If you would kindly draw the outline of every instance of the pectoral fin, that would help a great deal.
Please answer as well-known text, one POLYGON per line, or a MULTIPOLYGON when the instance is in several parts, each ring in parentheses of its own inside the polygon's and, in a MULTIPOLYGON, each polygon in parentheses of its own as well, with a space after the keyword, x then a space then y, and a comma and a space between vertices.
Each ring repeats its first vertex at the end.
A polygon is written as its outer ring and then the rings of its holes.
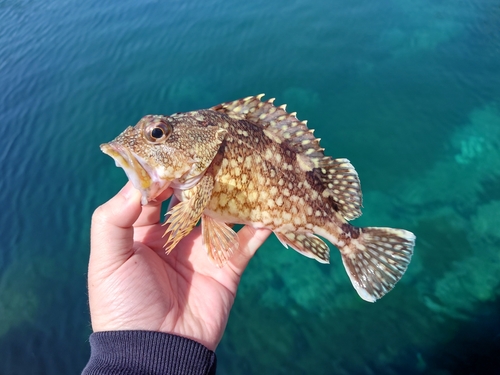
POLYGON ((196 186, 184 192, 185 196, 189 197, 188 199, 179 203, 170 210, 167 214, 167 219, 164 225, 169 225, 164 234, 167 240, 164 246, 166 253, 170 253, 179 242, 183 238, 195 227, 210 199, 214 183, 212 175, 205 175, 196 186))
POLYGON ((277 237, 286 248, 289 246, 298 252, 307 257, 315 259, 319 262, 324 263, 329 263, 329 246, 322 240, 311 233, 300 233, 290 232, 284 233, 278 232, 274 232, 277 237))
POLYGON ((238 249, 239 245, 238 237, 235 231, 232 230, 229 226, 206 215, 202 215, 202 227, 203 243, 207 250, 208 255, 212 262, 219 268, 223 267, 232 254, 238 249))

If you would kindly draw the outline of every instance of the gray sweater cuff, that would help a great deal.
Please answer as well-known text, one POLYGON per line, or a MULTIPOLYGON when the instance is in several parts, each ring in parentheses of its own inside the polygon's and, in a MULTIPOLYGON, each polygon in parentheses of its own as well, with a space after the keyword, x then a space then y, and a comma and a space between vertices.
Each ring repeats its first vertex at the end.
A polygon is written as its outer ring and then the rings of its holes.
POLYGON ((165 333, 148 331, 110 331, 93 333, 90 337, 91 353, 90 360, 81 375, 154 375, 158 374, 167 375, 214 375, 216 368, 216 358, 215 353, 199 343, 186 338, 165 333))

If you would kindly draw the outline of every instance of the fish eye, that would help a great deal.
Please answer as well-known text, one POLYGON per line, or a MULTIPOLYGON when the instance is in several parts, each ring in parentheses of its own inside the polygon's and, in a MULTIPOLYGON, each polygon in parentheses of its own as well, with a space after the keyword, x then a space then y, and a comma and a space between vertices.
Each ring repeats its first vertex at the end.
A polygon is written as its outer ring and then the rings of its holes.
POLYGON ((163 129, 159 127, 154 127, 151 132, 151 136, 156 139, 162 138, 164 134, 164 130, 163 129))
POLYGON ((147 140, 154 143, 158 142, 163 141, 169 137, 172 131, 171 125, 164 122, 159 122, 149 125, 151 126, 146 127, 145 132, 145 136, 147 140))

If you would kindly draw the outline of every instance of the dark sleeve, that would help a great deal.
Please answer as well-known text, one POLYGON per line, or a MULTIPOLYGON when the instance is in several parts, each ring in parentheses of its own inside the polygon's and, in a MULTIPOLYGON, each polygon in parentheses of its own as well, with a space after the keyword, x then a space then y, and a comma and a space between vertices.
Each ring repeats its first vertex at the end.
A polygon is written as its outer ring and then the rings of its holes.
POLYGON ((215 375, 216 367, 216 358, 215 353, 199 343, 186 338, 165 333, 146 331, 111 331, 93 333, 90 337, 91 353, 90 360, 81 375, 154 375, 159 374, 166 375, 215 375))

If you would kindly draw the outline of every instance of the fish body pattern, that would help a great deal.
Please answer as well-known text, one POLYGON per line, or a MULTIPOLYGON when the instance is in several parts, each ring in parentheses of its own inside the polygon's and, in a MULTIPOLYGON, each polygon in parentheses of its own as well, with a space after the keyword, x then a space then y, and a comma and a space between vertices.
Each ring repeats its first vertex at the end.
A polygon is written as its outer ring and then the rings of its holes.
POLYGON ((413 233, 401 229, 351 226, 348 221, 361 216, 362 196, 358 175, 349 160, 342 158, 334 159, 326 155, 304 120, 299 122, 295 113, 287 113, 285 105, 275 106, 272 99, 263 102, 260 95, 221 104, 208 109, 163 116, 144 116, 135 127, 129 127, 112 142, 100 146, 103 151, 114 158, 118 166, 123 168, 136 188, 141 191, 143 204, 153 200, 169 186, 180 202, 167 213, 165 251, 170 252, 182 238, 188 234, 201 218, 203 242, 209 257, 217 266, 222 267, 238 248, 237 235, 228 224, 245 224, 272 230, 282 244, 322 263, 329 263, 329 248, 322 237, 339 249, 349 278, 360 297, 373 303, 394 287, 406 270, 411 258, 415 241, 413 233))

